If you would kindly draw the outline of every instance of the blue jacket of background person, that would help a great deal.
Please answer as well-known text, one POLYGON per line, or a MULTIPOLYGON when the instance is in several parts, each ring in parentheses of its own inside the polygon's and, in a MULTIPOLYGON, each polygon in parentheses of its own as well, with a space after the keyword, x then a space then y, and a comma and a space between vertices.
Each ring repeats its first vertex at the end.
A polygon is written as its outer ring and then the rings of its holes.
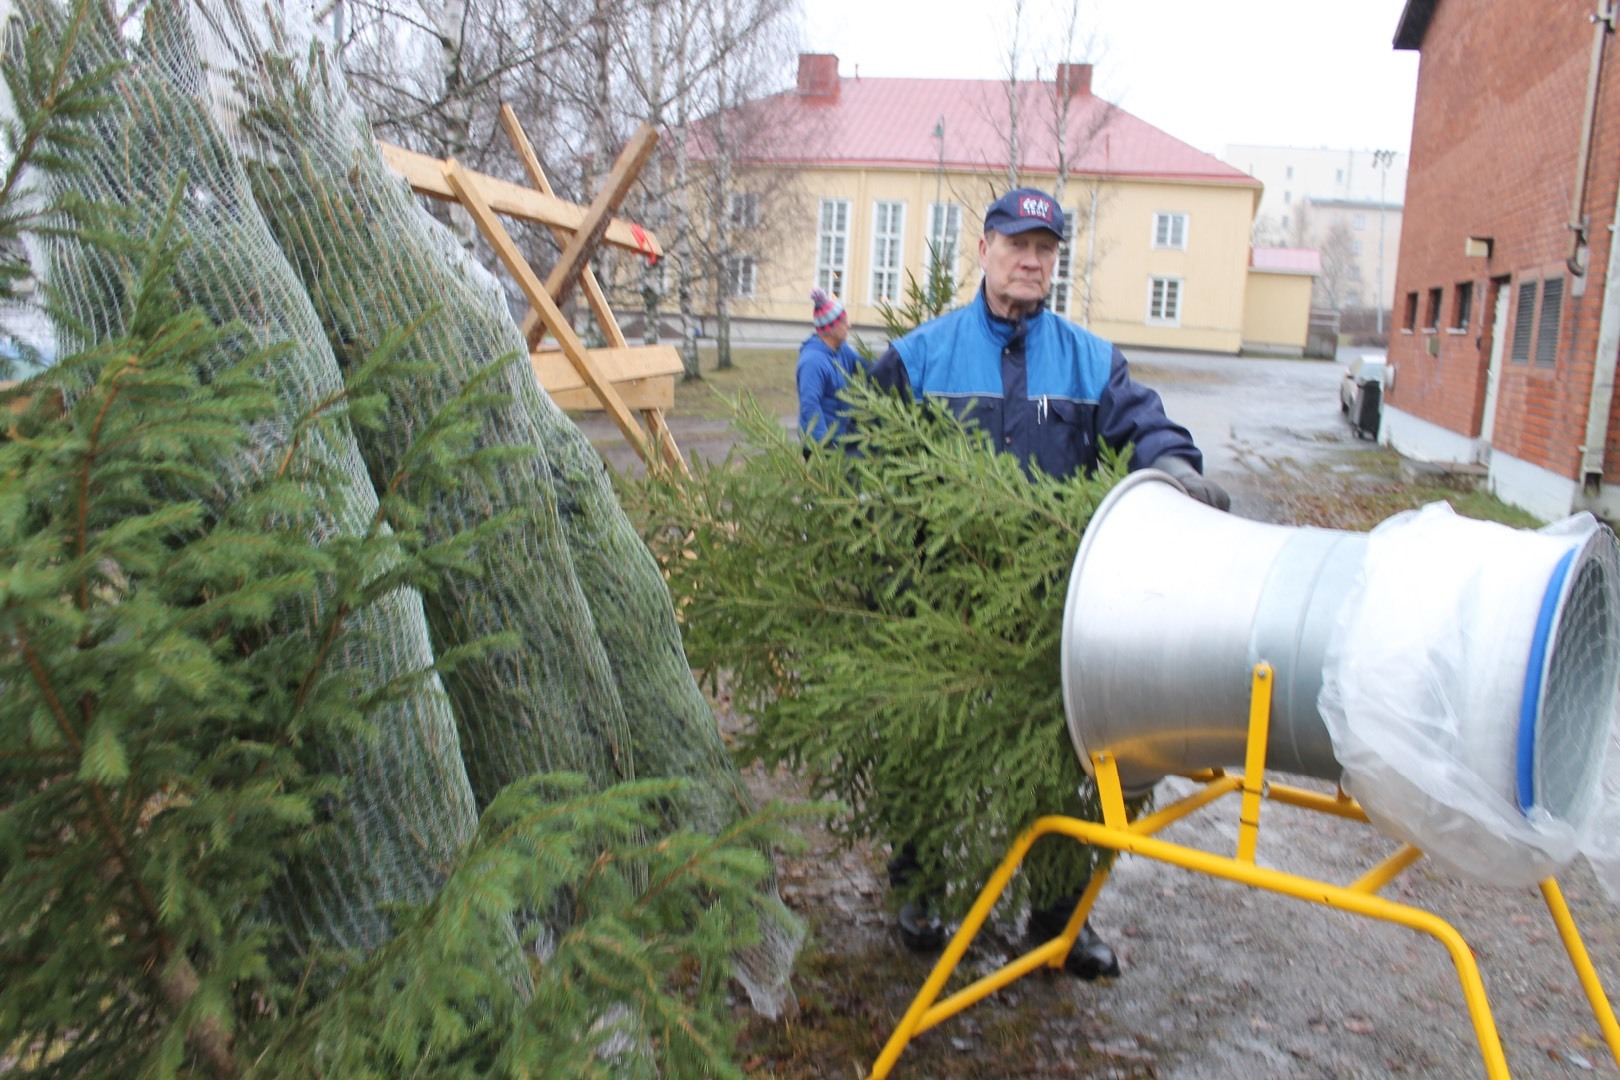
POLYGON ((1006 320, 989 312, 982 286, 972 303, 926 323, 893 343, 872 369, 872 378, 886 388, 945 404, 961 418, 978 423, 998 450, 1017 455, 1027 472, 1033 468, 1063 479, 1077 470, 1093 471, 1098 462, 1099 440, 1116 449, 1134 446, 1130 469, 1145 467, 1167 454, 1182 457, 1201 470, 1203 458, 1187 430, 1168 419, 1158 393, 1131 380, 1126 359, 1115 346, 1043 307, 1021 321, 1006 320))
POLYGON ((801 344, 796 370, 799 401, 799 428, 808 438, 820 441, 830 432, 836 437, 848 427, 848 406, 838 395, 862 362, 858 354, 846 341, 835 354, 817 335, 813 334, 801 344))

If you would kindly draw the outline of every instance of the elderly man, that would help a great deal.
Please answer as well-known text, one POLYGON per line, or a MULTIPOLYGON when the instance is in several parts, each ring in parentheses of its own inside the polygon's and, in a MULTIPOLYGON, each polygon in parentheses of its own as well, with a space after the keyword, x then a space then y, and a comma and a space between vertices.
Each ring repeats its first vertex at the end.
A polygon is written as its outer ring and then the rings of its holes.
MULTIPOLYGON (((1133 447, 1130 468, 1156 467, 1177 479, 1192 497, 1225 511, 1229 504, 1227 492, 1201 475, 1202 456, 1187 430, 1166 417, 1159 394, 1132 381, 1126 360, 1115 346, 1048 310, 1045 304, 1064 231, 1064 215, 1051 195, 1023 187, 999 197, 987 210, 978 252, 984 280, 972 303, 924 324, 893 343, 872 369, 874 381, 911 398, 927 398, 980 425, 998 450, 1016 455, 1027 471, 1039 470, 1059 478, 1096 468, 1100 446, 1133 447)), ((1087 924, 1064 965, 1069 972, 1087 979, 1119 974, 1116 955, 1087 924)), ((911 948, 932 952, 944 945, 944 928, 923 901, 907 904, 900 912, 900 937, 911 948)), ((1078 881, 1069 896, 1031 913, 1031 932, 1044 939, 1060 934, 1086 882, 1078 881)), ((916 850, 903 843, 890 866, 891 885, 906 885, 916 870, 916 850)))

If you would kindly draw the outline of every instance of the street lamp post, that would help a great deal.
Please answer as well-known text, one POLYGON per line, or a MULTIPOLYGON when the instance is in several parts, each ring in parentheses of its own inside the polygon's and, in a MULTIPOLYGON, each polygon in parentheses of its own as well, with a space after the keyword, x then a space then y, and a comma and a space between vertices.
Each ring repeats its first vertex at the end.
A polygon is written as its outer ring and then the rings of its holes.
POLYGON ((1380 171, 1380 194, 1378 218, 1379 237, 1376 308, 1376 326, 1378 335, 1382 337, 1384 325, 1385 211, 1387 176, 1395 155, 1394 150, 1379 150, 1374 152, 1373 166, 1380 171))

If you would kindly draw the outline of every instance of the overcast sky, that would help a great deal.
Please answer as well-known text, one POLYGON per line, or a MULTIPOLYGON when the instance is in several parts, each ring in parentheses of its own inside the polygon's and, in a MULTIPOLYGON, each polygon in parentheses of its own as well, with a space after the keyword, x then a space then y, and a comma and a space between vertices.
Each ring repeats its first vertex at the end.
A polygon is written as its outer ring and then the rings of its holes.
MULTIPOLYGON (((1392 38, 1407 0, 1080 0, 1083 19, 1097 34, 1093 91, 1172 135, 1217 156, 1233 143, 1408 151, 1419 54, 1392 49, 1392 38)), ((837 53, 842 76, 1005 78, 1012 0, 944 4, 937 0, 801 0, 805 13, 803 45, 806 51, 837 53)), ((1042 77, 1049 79, 1064 42, 1067 0, 1026 0, 1024 50, 1040 60, 1042 77)))

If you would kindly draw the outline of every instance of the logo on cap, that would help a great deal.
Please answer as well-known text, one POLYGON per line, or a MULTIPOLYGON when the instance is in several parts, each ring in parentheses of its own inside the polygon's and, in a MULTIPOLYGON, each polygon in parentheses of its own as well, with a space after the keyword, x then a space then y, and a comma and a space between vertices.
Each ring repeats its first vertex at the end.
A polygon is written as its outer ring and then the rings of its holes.
POLYGON ((1024 217, 1037 217, 1048 222, 1052 221, 1051 204, 1048 200, 1034 196, 1025 196, 1020 199, 1019 206, 1019 216, 1024 217))

